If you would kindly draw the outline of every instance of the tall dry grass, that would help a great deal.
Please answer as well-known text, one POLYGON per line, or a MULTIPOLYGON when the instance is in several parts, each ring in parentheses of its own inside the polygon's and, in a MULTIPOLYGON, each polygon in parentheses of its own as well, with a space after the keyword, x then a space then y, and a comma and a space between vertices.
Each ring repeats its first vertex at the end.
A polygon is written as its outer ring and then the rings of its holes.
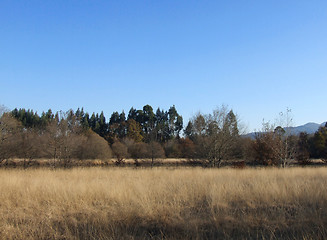
POLYGON ((145 239, 149 238, 160 239, 319 239, 327 238, 327 168, 257 169, 236 170, 232 169, 132 169, 117 168, 111 169, 92 168, 88 169, 53 170, 40 169, 30 170, 0 170, 0 239, 145 239))

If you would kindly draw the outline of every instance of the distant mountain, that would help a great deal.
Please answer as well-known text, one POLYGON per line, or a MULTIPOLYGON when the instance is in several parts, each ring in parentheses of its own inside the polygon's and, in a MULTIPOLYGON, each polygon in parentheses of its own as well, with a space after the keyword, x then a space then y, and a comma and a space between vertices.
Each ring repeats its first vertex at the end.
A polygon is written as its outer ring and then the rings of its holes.
POLYGON ((296 135, 300 133, 301 132, 305 132, 309 134, 313 134, 314 133, 318 130, 320 126, 323 126, 327 123, 325 122, 321 124, 313 123, 307 123, 307 124, 295 127, 290 127, 290 131, 291 133, 296 135))
MULTIPOLYGON (((291 134, 297 135, 301 133, 299 132, 305 132, 309 134, 313 134, 318 130, 320 126, 325 126, 326 122, 325 122, 321 124, 313 123, 311 122, 309 123, 295 127, 289 127, 291 134)), ((251 132, 253 133, 249 133, 245 135, 244 136, 244 137, 248 137, 253 138, 255 137, 256 132, 251 132)))

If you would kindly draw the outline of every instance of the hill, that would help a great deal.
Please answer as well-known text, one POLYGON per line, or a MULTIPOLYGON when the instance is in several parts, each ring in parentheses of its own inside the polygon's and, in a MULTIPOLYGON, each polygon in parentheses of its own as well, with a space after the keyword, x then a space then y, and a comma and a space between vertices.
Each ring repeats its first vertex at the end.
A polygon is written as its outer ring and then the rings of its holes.
MULTIPOLYGON (((325 122, 320 124, 311 122, 310 123, 306 123, 306 124, 294 127, 289 127, 291 134, 296 135, 297 135, 301 132, 305 132, 309 134, 313 134, 318 130, 320 126, 323 126, 327 123, 325 122)), ((254 138, 256 133, 257 132, 252 132, 245 135, 243 136, 247 137, 254 138)))

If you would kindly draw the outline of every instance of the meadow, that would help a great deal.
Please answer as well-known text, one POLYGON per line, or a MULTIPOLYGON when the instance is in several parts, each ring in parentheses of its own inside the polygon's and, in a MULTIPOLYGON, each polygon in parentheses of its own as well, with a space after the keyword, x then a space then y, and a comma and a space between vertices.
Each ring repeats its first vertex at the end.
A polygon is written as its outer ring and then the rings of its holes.
POLYGON ((234 169, 229 168, 217 169, 191 168, 112 168, 96 168, 50 169, 43 168, 33 169, 0 169, 0 239, 327 239, 327 168, 303 168, 297 167, 285 169, 270 168, 234 169))

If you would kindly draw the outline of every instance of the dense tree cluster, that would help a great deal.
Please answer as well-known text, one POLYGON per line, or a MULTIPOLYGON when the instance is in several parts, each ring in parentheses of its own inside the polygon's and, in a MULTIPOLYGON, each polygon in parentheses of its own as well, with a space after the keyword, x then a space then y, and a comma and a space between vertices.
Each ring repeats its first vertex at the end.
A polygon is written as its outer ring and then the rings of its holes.
POLYGON ((22 109, 18 110, 16 109, 9 113, 5 113, 0 119, 1 132, 0 153, 0 162, 11 157, 16 157, 24 159, 24 163, 36 158, 43 158, 52 159, 54 164, 60 162, 63 166, 67 166, 72 159, 106 159, 111 157, 111 150, 105 140, 89 129, 83 128, 72 110, 66 113, 60 112, 53 114, 50 110, 40 116, 32 111, 22 109))
POLYGON ((320 159, 327 162, 327 122, 326 125, 321 127, 312 136, 302 131, 298 136, 289 134, 285 129, 279 126, 273 129, 266 125, 265 130, 256 134, 255 139, 251 141, 247 150, 249 158, 252 159, 258 163, 266 165, 279 165, 285 167, 291 160, 295 160, 302 164, 309 164, 312 158, 320 159))
POLYGON ((324 127, 320 127, 316 133, 310 138, 307 137, 309 136, 303 136, 303 145, 302 147, 305 151, 309 151, 310 156, 314 158, 320 158, 324 160, 325 161, 327 161, 327 122, 324 127))
POLYGON ((165 157, 164 147, 166 143, 180 138, 180 133, 183 128, 183 120, 176 110, 175 106, 170 107, 167 112, 158 108, 155 114, 151 105, 146 105, 140 110, 131 108, 127 116, 123 113, 113 112, 108 122, 103 113, 89 115, 83 108, 73 111, 53 113, 51 109, 39 115, 32 110, 20 109, 15 109, 9 113, 4 114, 2 118, 1 126, 11 132, 10 137, 3 138, 0 147, 6 150, 1 151, 2 159, 7 159, 11 156, 27 159, 38 158, 42 157, 67 162, 74 158, 82 159, 91 158, 106 158, 110 157, 112 151, 117 160, 117 164, 121 164, 126 157, 133 157, 134 159, 143 158, 151 158, 153 163, 155 158, 161 158, 165 157), (135 147, 143 146, 140 152, 135 155, 135 147), (14 125, 15 133, 11 130, 5 122, 14 125), (16 146, 15 149, 9 149, 6 144, 14 147, 14 141, 16 146), (13 141, 9 141, 12 137, 13 141))
POLYGON ((136 165, 140 165, 140 159, 151 159, 151 166, 157 158, 183 158, 212 167, 220 167, 223 161, 233 159, 244 159, 256 164, 285 166, 291 161, 295 160, 302 164, 308 164, 312 158, 320 158, 327 162, 327 125, 322 127, 313 135, 302 133, 297 136, 289 134, 287 128, 275 127, 265 124, 263 130, 253 138, 246 138, 241 134, 240 121, 233 111, 225 106, 218 107, 210 114, 196 114, 186 125, 183 130, 183 118, 172 105, 167 112, 159 108, 154 112, 150 105, 146 105, 141 109, 131 108, 127 115, 123 112, 113 112, 107 121, 103 112, 90 114, 81 109, 53 113, 50 109, 40 115, 32 110, 16 109, 10 112, 2 106, 0 121, 0 163, 14 157, 23 159, 27 166, 32 159, 42 158, 52 159, 54 164, 59 162, 65 166, 69 164, 72 159, 108 159, 115 156, 117 166, 123 164, 126 158, 134 159, 136 165))
POLYGON ((220 108, 214 110, 212 114, 204 115, 198 114, 189 122, 185 130, 185 134, 193 143, 195 148, 193 152, 193 156, 208 162, 208 164, 214 167, 221 165, 222 160, 233 158, 237 157, 238 154, 237 147, 240 138, 238 125, 239 121, 237 117, 232 110, 228 110, 224 105, 220 108))

